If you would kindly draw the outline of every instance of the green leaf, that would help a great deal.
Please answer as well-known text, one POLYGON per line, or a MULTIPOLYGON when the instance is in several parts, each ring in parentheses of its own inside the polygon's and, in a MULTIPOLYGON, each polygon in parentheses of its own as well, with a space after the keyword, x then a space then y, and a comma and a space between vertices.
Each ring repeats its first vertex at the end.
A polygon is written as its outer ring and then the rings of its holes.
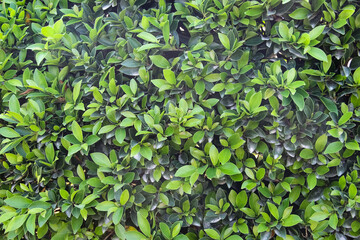
POLYGON ((180 232, 181 228, 181 223, 179 223, 181 222, 177 223, 174 227, 172 231, 172 236, 173 238, 177 236, 180 232))
POLYGON ((327 143, 328 138, 326 134, 321 135, 316 141, 315 144, 315 148, 317 152, 322 152, 324 149, 327 143))
POLYGON ((148 237, 152 236, 151 235, 151 229, 150 224, 146 218, 139 212, 137 212, 137 218, 138 224, 140 228, 141 231, 148 237))
POLYGON ((115 133, 115 137, 117 141, 121 144, 124 140, 126 136, 126 132, 125 129, 121 128, 117 128, 119 129, 116 129, 115 133))
POLYGON ((154 65, 160 68, 170 68, 170 64, 167 59, 160 55, 153 55, 151 56, 150 57, 150 58, 154 65))
POLYGON ((228 240, 242 240, 244 239, 237 235, 233 235, 225 239, 228 240))
POLYGON ((208 82, 215 82, 221 80, 221 75, 217 73, 212 73, 214 74, 210 74, 204 77, 204 81, 205 80, 208 82))
POLYGON ((164 222, 160 222, 159 226, 162 234, 166 239, 170 239, 171 238, 171 234, 169 226, 165 223, 164 222))
POLYGON ((239 134, 234 134, 229 137, 228 141, 232 149, 236 149, 243 145, 245 142, 245 140, 241 139, 239 134))
POLYGON ((311 220, 319 222, 325 219, 329 216, 329 213, 325 212, 316 212, 312 214, 310 218, 311 220))
POLYGON ((80 92, 82 81, 80 81, 76 83, 73 90, 73 99, 74 103, 75 103, 80 93, 80 92))
POLYGON ((204 131, 198 131, 193 135, 193 139, 194 143, 196 143, 200 141, 204 137, 205 133, 204 131))
POLYGON ((104 134, 112 131, 116 126, 117 125, 105 125, 107 126, 103 126, 99 131, 98 134, 104 134))
POLYGON ((332 56, 333 55, 329 54, 327 56, 327 61, 325 61, 321 64, 323 64, 323 69, 324 73, 327 73, 331 66, 332 62, 332 56))
POLYGON ((149 160, 153 159, 152 158, 152 155, 153 153, 150 147, 144 146, 142 146, 140 150, 140 154, 145 158, 149 160))
POLYGON ((280 36, 283 38, 287 40, 289 40, 290 36, 289 32, 290 33, 288 26, 282 22, 280 22, 279 25, 278 29, 279 31, 280 36))
POLYGON ((333 142, 329 144, 326 148, 324 152, 324 154, 329 154, 336 153, 340 151, 342 149, 343 145, 340 141, 335 141, 337 142, 333 142))
POLYGON ((289 197, 290 203, 294 203, 299 197, 301 192, 301 188, 300 186, 296 186, 293 188, 292 189, 289 195, 289 197))
POLYGON ((158 41, 156 37, 150 33, 146 32, 142 32, 138 34, 137 37, 138 37, 145 40, 146 41, 150 42, 157 43, 158 41))
POLYGON ((107 211, 112 208, 117 207, 115 203, 111 201, 102 201, 104 202, 99 202, 101 203, 97 204, 95 208, 99 211, 107 211))
POLYGON ((313 156, 315 156, 313 151, 309 149, 303 149, 300 153, 300 157, 304 159, 311 159, 315 157, 313 156))
POLYGON ((148 238, 146 237, 141 233, 137 231, 126 231, 125 234, 126 240, 147 240, 148 238))
POLYGON ((336 213, 335 213, 331 215, 328 222, 330 227, 334 229, 335 230, 337 229, 338 219, 338 217, 336 213))
POLYGON ((35 231, 36 223, 35 224, 36 218, 36 214, 31 214, 27 220, 26 223, 26 227, 29 232, 33 235, 35 235, 35 231))
POLYGON ((300 111, 304 111, 303 110, 305 106, 305 103, 304 98, 300 93, 296 92, 294 95, 290 94, 290 95, 292 99, 299 109, 300 111))
POLYGON ((337 107, 335 103, 329 99, 328 98, 320 97, 321 100, 327 109, 331 112, 333 112, 337 114, 338 112, 337 107))
POLYGON ((177 190, 179 187, 180 189, 180 187, 182 183, 181 181, 171 181, 167 184, 166 188, 170 190, 177 190))
POLYGON ((345 144, 346 148, 351 150, 360 151, 360 148, 358 142, 354 141, 350 141, 352 142, 346 142, 345 144))
POLYGON ((351 183, 348 190, 349 196, 350 199, 354 199, 357 194, 357 190, 356 186, 352 183, 351 183))
POLYGON ((360 67, 358 67, 355 71, 353 75, 353 79, 356 84, 359 85, 360 83, 360 67))
POLYGON ((79 216, 78 218, 77 218, 73 216, 72 215, 71 222, 71 226, 74 234, 78 232, 78 231, 81 227, 83 222, 83 218, 79 216))
POLYGON ((126 188, 122 193, 120 197, 120 204, 123 205, 124 205, 128 202, 129 198, 130 195, 128 190, 126 188))
POLYGON ((353 232, 358 232, 358 231, 360 228, 360 222, 356 220, 351 223, 351 228, 353 232))
POLYGON ((205 85, 204 81, 200 80, 201 81, 197 81, 194 88, 195 88, 196 93, 199 95, 203 94, 203 93, 205 90, 205 85))
POLYGON ((213 145, 210 147, 209 154, 210 158, 213 165, 214 165, 215 167, 218 162, 219 157, 219 153, 215 145, 213 145))
POLYGON ((175 73, 169 69, 164 69, 163 72, 164 76, 166 81, 171 84, 174 85, 176 84, 176 80, 175 73))
POLYGON ((0 224, 10 219, 11 219, 18 214, 18 213, 14 211, 15 212, 7 212, 3 213, 0 217, 0 224))
POLYGON ((219 39, 222 44, 226 49, 230 50, 230 41, 227 35, 220 33, 218 33, 218 35, 219 39))
POLYGON ((317 181, 316 174, 314 173, 312 173, 307 176, 307 181, 309 190, 311 190, 317 185, 317 181))
POLYGON ((178 169, 175 174, 176 177, 190 177, 196 170, 196 168, 194 166, 190 165, 185 165, 187 166, 183 166, 178 169))
POLYGON ((218 232, 216 230, 212 229, 207 229, 203 230, 205 231, 207 235, 213 239, 218 240, 220 240, 220 236, 218 232))
POLYGON ((315 39, 323 33, 325 26, 326 25, 320 25, 322 26, 318 26, 313 29, 309 32, 310 40, 314 40, 315 39))
POLYGON ((250 97, 249 101, 250 109, 251 113, 252 112, 260 106, 262 101, 262 93, 260 92, 258 92, 254 94, 250 97))
POLYGON ((82 130, 79 124, 75 121, 73 121, 72 124, 72 130, 73 134, 78 141, 81 142, 83 141, 83 135, 82 130))
POLYGON ((24 208, 28 208, 28 207, 33 201, 27 198, 20 196, 17 195, 12 197, 4 200, 7 205, 12 207, 20 209, 24 208))
POLYGON ((164 25, 163 26, 162 30, 162 34, 164 38, 165 43, 168 44, 170 35, 170 28, 169 21, 166 21, 164 25))
POLYGON ((239 174, 241 173, 236 165, 230 162, 228 162, 218 168, 225 174, 228 175, 232 176, 231 175, 239 174))
POLYGON ((20 113, 20 104, 16 96, 14 95, 12 95, 9 101, 9 108, 11 112, 20 113))
POLYGON ((17 229, 23 226, 23 225, 28 217, 29 214, 24 214, 26 215, 19 215, 11 219, 11 220, 7 226, 5 232, 5 233, 16 230, 17 229))
POLYGON ((47 145, 45 149, 46 156, 47 160, 51 163, 55 160, 55 152, 54 147, 52 143, 51 143, 47 145))
POLYGON ((283 220, 283 224, 281 224, 285 227, 289 227, 294 226, 302 222, 303 222, 301 218, 297 215, 291 214, 289 217, 283 220))
POLYGON ((94 153, 91 153, 90 155, 93 161, 99 166, 104 167, 111 168, 111 163, 109 159, 105 154, 98 152, 94 153))
POLYGON ((224 149, 220 152, 219 157, 219 161, 222 163, 220 164, 224 164, 226 163, 230 160, 231 156, 231 152, 230 149, 226 149, 228 148, 224 149))
POLYGON ((350 120, 353 114, 352 112, 347 112, 345 113, 344 113, 342 117, 339 119, 338 124, 340 126, 348 122, 349 118, 350 120))
POLYGON ((305 8, 298 8, 290 14, 288 15, 292 18, 298 20, 302 20, 308 17, 306 16, 311 12, 307 9, 305 8))
POLYGON ((277 221, 279 218, 279 213, 277 207, 273 204, 269 202, 267 202, 267 205, 270 211, 270 212, 275 218, 277 221))
POLYGON ((327 57, 324 51, 319 48, 313 47, 312 46, 308 52, 310 55, 318 60, 326 62, 328 61, 327 58, 327 57))
POLYGON ((4 127, 0 128, 0 135, 1 135, 6 138, 14 138, 21 137, 19 133, 18 133, 14 130, 11 128, 7 127, 4 127))

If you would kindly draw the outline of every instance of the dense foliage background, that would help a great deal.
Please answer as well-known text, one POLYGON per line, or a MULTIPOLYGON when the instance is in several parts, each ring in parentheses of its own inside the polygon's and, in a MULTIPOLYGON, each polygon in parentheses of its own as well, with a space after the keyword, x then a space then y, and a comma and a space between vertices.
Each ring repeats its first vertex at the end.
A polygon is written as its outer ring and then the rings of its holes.
POLYGON ((0 6, 0 82, 1 96, 0 109, 0 239, 110 239, 205 240, 274 239, 279 240, 318 239, 335 240, 358 239, 360 235, 359 129, 360 103, 360 8, 357 0, 174 0, 36 0, 30 1, 2 0, 0 6))

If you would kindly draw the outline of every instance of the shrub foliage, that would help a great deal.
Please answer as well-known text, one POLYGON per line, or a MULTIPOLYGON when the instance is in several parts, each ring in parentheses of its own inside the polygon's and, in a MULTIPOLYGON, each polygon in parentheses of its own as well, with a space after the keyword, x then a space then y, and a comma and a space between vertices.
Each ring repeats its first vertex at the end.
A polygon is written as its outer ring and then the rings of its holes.
POLYGON ((360 59, 359 55, 360 15, 358 1, 350 0, 174 0, 35 0, 31 1, 3 0, 0 6, 0 87, 1 91, 0 138, 0 234, 3 239, 62 239, 193 240, 314 239, 335 240, 358 239, 360 234, 359 153, 360 127, 360 59))

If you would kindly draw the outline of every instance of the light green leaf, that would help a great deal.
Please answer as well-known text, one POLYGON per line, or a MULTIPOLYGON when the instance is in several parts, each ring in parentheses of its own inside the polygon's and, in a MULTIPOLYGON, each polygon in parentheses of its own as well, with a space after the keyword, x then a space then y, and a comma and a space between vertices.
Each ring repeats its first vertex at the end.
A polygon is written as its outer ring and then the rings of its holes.
POLYGON ((322 26, 318 26, 313 29, 309 32, 310 40, 314 40, 315 39, 322 34, 323 30, 324 32, 325 25, 320 25, 322 26))
POLYGON ((297 215, 291 214, 289 217, 283 220, 283 226, 286 227, 290 227, 298 224, 302 222, 303 222, 301 218, 297 215))
POLYGON ((308 52, 311 56, 321 61, 328 62, 327 57, 324 51, 319 48, 313 47, 312 46, 308 52))
POLYGON ((156 37, 150 33, 146 32, 142 32, 140 33, 136 36, 146 41, 150 42, 157 43, 158 41, 156 37))
POLYGON ((215 167, 218 162, 218 156, 219 154, 217 149, 215 145, 213 145, 210 147, 209 154, 210 158, 213 165, 214 165, 215 167))
POLYGON ((350 199, 354 199, 357 194, 357 190, 356 186, 352 183, 351 183, 348 190, 349 196, 350 199))
POLYGON ((94 152, 96 153, 91 153, 90 155, 93 161, 98 165, 102 167, 106 167, 111 168, 111 163, 108 157, 104 154, 99 152, 94 152))
POLYGON ((353 79, 356 84, 359 85, 360 83, 360 67, 358 67, 355 71, 353 75, 353 79))
POLYGON ((73 90, 73 99, 74 103, 75 103, 80 93, 80 92, 82 81, 80 81, 76 83, 73 90))
POLYGON ((79 124, 75 121, 73 121, 72 124, 72 126, 71 126, 73 134, 78 141, 81 142, 83 141, 83 135, 82 130, 79 124))
POLYGON ((230 162, 228 162, 218 168, 223 172, 223 173, 227 175, 232 175, 238 174, 242 173, 240 172, 238 167, 234 164, 230 162))
POLYGON ((23 225, 28 217, 29 214, 24 214, 26 215, 19 215, 11 219, 11 220, 7 226, 5 232, 5 233, 16 230, 17 229, 23 226, 23 225))
POLYGON ((140 228, 141 231, 148 237, 152 236, 151 235, 151 229, 150 224, 146 218, 140 213, 142 212, 137 212, 137 218, 138 224, 140 228))
POLYGON ((112 208, 117 207, 115 203, 111 201, 105 201, 101 202, 94 207, 99 211, 107 211, 112 208))
POLYGON ((149 160, 153 159, 152 158, 152 153, 153 153, 150 147, 144 146, 142 146, 140 150, 140 154, 145 158, 149 160))
POLYGON ((14 130, 11 128, 7 127, 4 127, 0 128, 0 135, 1 135, 6 138, 14 138, 21 137, 19 133, 18 133, 14 130))
POLYGON ((219 161, 222 163, 220 164, 224 164, 226 163, 230 160, 231 156, 231 152, 230 149, 226 148, 227 149, 224 149, 220 152, 219 157, 219 161))
POLYGON ((207 229, 203 230, 205 231, 207 235, 213 239, 218 240, 220 240, 220 236, 218 232, 216 230, 212 229, 207 229))
POLYGON ((313 156, 315 156, 313 151, 310 149, 303 149, 300 153, 300 157, 304 159, 311 159, 315 157, 313 156))
POLYGON ((176 84, 176 80, 175 73, 169 69, 164 69, 163 72, 164 76, 166 81, 171 84, 174 85, 176 84))
POLYGON ((277 207, 273 204, 269 202, 267 202, 267 205, 270 211, 270 212, 275 218, 277 221, 279 218, 279 213, 277 207))
POLYGON ((289 32, 290 33, 288 26, 282 22, 279 23, 279 28, 278 28, 280 36, 285 39, 288 40, 289 40, 290 36, 289 32))
POLYGON ((335 213, 331 215, 329 219, 329 226, 335 230, 337 229, 338 219, 338 217, 336 213, 335 213))
POLYGON ((344 113, 342 117, 339 119, 338 124, 340 126, 348 122, 349 118, 350 120, 353 114, 352 112, 347 112, 345 113, 344 113))
POLYGON ((124 205, 128 202, 129 198, 130 195, 128 190, 126 188, 122 193, 120 197, 120 204, 123 205, 124 205))
POLYGON ((151 56, 150 57, 150 58, 154 65, 160 68, 170 68, 170 64, 167 59, 160 55, 153 55, 151 56))
POLYGON ((9 109, 11 112, 20 113, 20 104, 16 96, 14 95, 12 95, 9 101, 9 109))
POLYGON ((330 214, 326 212, 316 212, 312 214, 310 218, 311 220, 316 221, 318 222, 323 220, 327 218, 330 214))
POLYGON ((307 176, 307 181, 309 190, 311 190, 317 185, 317 181, 316 174, 314 173, 312 173, 307 176))
POLYGON ((21 209, 23 208, 27 208, 33 201, 27 198, 17 195, 10 198, 8 198, 4 200, 7 205, 12 207, 21 209))
POLYGON ((340 151, 342 149, 343 145, 340 141, 335 141, 337 142, 333 142, 329 144, 326 148, 324 152, 324 154, 329 154, 336 153, 340 151))
POLYGON ((182 183, 181 181, 171 181, 167 184, 166 188, 170 190, 177 190, 179 187, 180 189, 180 187, 182 183))
POLYGON ((229 50, 230 50, 230 41, 228 37, 226 37, 228 36, 222 33, 218 33, 218 38, 219 36, 220 41, 225 48, 229 50))
POLYGON ((125 234, 126 240, 147 240, 148 238, 146 237, 141 233, 137 231, 126 231, 125 234))
POLYGON ((324 149, 327 143, 328 138, 326 134, 321 135, 316 141, 315 144, 315 148, 317 152, 322 152, 324 149))
POLYGON ((311 12, 307 9, 305 8, 298 8, 290 14, 288 15, 292 18, 298 20, 302 20, 308 17, 306 16, 311 12))
POLYGON ((249 100, 250 110, 252 112, 261 105, 262 99, 262 93, 260 92, 258 92, 256 93, 251 96, 249 100))
POLYGON ((185 165, 187 166, 183 166, 178 169, 175 174, 176 177, 190 177, 196 170, 196 168, 194 166, 190 165, 185 165))

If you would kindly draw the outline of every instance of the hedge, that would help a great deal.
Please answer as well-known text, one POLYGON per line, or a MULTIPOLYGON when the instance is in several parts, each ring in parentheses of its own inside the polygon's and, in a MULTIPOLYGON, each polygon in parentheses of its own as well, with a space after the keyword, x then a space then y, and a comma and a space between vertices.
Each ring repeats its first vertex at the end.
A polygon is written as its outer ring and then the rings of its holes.
POLYGON ((0 93, 0 239, 30 239, 73 240, 77 239, 230 240, 293 240, 308 239, 331 240, 360 239, 360 146, 360 8, 357 0, 177 0, 173 1, 157 0, 2 0, 0 6, 0 93))

